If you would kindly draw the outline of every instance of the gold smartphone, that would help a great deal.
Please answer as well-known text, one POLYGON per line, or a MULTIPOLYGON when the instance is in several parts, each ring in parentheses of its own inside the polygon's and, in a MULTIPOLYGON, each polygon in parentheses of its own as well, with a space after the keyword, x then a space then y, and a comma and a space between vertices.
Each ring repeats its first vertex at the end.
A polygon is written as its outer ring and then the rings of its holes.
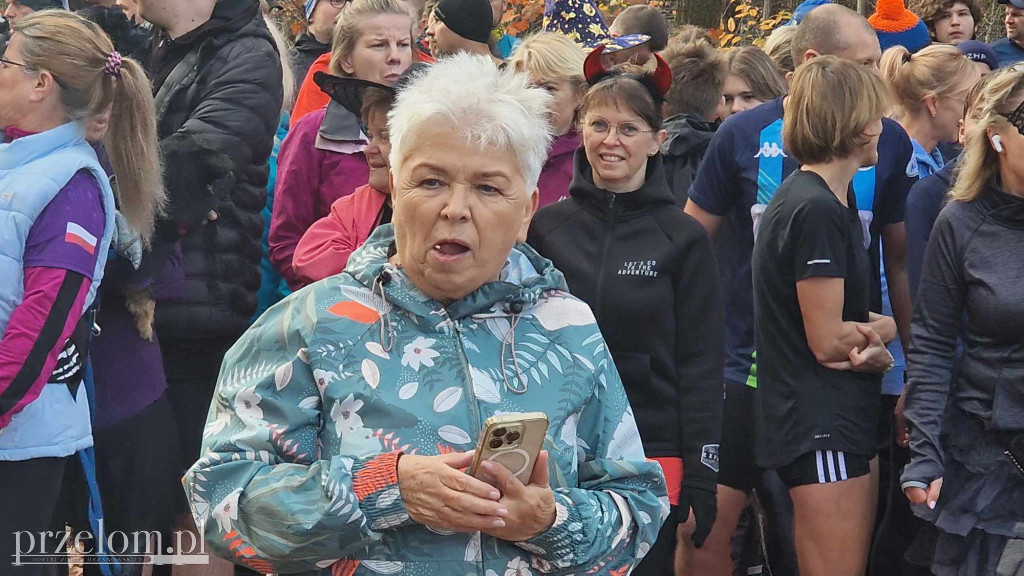
POLYGON ((548 426, 548 418, 544 412, 531 412, 493 416, 486 421, 480 435, 470 474, 475 477, 479 477, 479 466, 482 461, 490 460, 505 467, 525 485, 529 483, 536 461, 543 446, 548 426))

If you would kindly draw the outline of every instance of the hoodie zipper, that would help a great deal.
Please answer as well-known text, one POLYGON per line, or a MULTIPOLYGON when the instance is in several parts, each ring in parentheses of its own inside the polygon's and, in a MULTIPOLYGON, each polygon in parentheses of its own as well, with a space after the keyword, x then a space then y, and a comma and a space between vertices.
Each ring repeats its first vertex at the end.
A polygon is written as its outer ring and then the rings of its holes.
POLYGON ((472 383, 472 375, 466 352, 462 340, 462 328, 460 324, 449 316, 446 310, 442 308, 442 312, 446 320, 453 329, 455 341, 457 342, 460 358, 465 374, 465 384, 464 388, 470 410, 475 427, 470 437, 479 436, 482 426, 474 390, 472 383))
POLYGON ((605 276, 607 264, 608 253, 612 239, 612 232, 614 228, 614 223, 617 210, 616 202, 617 194, 611 193, 607 205, 608 211, 608 215, 606 223, 606 233, 601 254, 601 262, 599 272, 597 279, 597 290, 593 310, 599 320, 601 317, 601 305, 603 292, 605 284, 605 276))

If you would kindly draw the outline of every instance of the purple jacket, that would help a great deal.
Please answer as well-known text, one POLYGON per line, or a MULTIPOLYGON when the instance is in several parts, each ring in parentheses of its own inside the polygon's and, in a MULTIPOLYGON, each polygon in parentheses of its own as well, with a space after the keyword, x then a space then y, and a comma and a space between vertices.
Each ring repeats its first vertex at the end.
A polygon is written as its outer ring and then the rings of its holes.
POLYGON ((549 157, 540 175, 538 185, 540 192, 539 207, 543 207, 557 202, 569 196, 569 187, 573 174, 573 160, 575 151, 581 146, 581 140, 578 132, 571 130, 569 132, 556 138, 553 142, 549 153, 549 157))
POLYGON ((360 143, 327 141, 320 133, 328 108, 307 114, 296 123, 284 141, 278 159, 278 173, 269 238, 269 260, 294 291, 304 285, 292 269, 293 255, 301 237, 312 224, 329 213, 334 201, 350 194, 356 189, 368 183, 369 169, 360 143), (352 152, 331 151, 348 149, 352 152))

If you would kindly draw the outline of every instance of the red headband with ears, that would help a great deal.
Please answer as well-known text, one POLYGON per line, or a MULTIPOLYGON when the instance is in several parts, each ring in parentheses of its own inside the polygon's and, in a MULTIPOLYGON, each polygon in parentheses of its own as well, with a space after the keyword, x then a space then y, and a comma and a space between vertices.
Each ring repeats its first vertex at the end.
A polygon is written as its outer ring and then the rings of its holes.
POLYGON ((644 75, 617 74, 606 69, 601 60, 605 45, 598 45, 587 57, 584 64, 584 75, 589 85, 593 85, 607 77, 614 75, 624 75, 633 77, 650 88, 656 101, 663 100, 672 84, 672 72, 668 63, 657 53, 653 55, 657 62, 657 66, 653 73, 644 75))

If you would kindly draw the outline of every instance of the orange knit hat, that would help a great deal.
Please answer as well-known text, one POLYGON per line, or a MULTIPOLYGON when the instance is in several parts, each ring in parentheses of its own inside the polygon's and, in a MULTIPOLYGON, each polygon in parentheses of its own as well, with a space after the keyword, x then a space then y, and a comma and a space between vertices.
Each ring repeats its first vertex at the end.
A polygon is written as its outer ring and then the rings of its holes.
POLYGON ((877 0, 875 12, 867 19, 876 32, 883 51, 897 45, 902 45, 913 53, 927 45, 931 42, 930 34, 926 26, 919 17, 905 7, 903 0, 877 0))

